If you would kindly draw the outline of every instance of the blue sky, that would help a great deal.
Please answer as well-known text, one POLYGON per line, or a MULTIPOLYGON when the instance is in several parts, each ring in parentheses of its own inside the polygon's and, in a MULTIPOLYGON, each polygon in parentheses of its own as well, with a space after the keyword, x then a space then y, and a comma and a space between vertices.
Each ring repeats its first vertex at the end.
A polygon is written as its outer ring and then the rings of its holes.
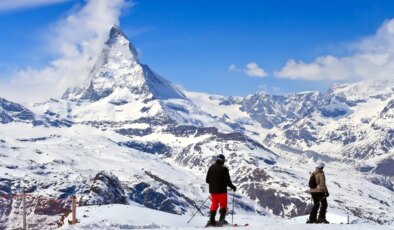
MULTIPOLYGON (((176 0, 141 0, 132 2, 134 6, 121 10, 120 26, 129 37, 140 53, 142 62, 149 65, 157 72, 174 83, 182 86, 188 90, 227 95, 239 95, 243 96, 262 90, 277 94, 314 90, 326 91, 333 82, 348 82, 367 79, 375 69, 382 66, 371 66, 369 70, 355 71, 362 62, 358 54, 365 52, 369 55, 374 55, 378 52, 370 46, 385 43, 387 38, 381 39, 382 36, 392 37, 390 33, 380 36, 378 30, 385 30, 385 25, 394 15, 394 2, 385 0, 361 1, 342 0, 320 1, 269 0, 265 1, 253 0, 248 1, 176 0), (245 72, 248 63, 253 63, 265 73, 257 73, 252 77, 245 72), (326 56, 335 57, 333 61, 326 56), (231 64, 233 69, 229 70, 231 64)), ((61 0, 56 4, 45 4, 14 6, 0 6, 0 26, 3 30, 0 34, 0 80, 11 80, 18 71, 31 68, 36 69, 43 68, 59 54, 54 47, 48 44, 52 29, 68 15, 84 7, 86 1, 70 0, 61 0)), ((379 74, 383 80, 389 78, 386 73, 379 74)))

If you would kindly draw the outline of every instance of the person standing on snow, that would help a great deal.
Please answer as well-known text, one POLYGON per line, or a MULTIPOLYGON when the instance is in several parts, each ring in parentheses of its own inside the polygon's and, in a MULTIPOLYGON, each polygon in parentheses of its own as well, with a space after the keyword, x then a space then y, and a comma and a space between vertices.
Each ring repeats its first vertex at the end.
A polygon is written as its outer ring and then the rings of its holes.
POLYGON ((225 159, 224 155, 221 154, 216 157, 216 162, 210 166, 206 177, 206 181, 209 185, 209 192, 211 195, 211 199, 212 203, 210 209, 210 218, 206 226, 222 226, 228 224, 228 223, 225 219, 226 214, 227 210, 227 202, 228 198, 227 193, 227 187, 229 187, 235 192, 237 187, 233 185, 231 181, 228 168, 224 166, 225 159), (216 213, 219 206, 220 206, 220 211, 219 209, 220 215, 218 223, 215 220, 216 213))
POLYGON ((327 224, 329 223, 326 219, 326 213, 328 205, 327 203, 327 199, 326 199, 329 195, 326 183, 325 175, 323 171, 324 165, 325 167, 324 163, 319 163, 316 168, 315 172, 311 175, 310 184, 311 189, 310 190, 314 204, 307 222, 308 224, 317 223, 323 223, 327 224), (319 206, 320 208, 319 217, 316 219, 319 206), (312 184, 313 184, 317 185, 315 186, 317 187, 311 186, 311 181, 314 179, 315 180, 312 184))

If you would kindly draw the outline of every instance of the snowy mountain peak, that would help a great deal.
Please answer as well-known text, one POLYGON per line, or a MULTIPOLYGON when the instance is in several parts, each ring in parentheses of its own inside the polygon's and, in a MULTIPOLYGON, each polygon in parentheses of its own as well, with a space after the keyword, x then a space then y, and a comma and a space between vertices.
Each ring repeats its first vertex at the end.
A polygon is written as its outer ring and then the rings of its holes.
POLYGON ((130 41, 125 34, 121 31, 119 27, 115 25, 111 28, 109 33, 109 37, 106 43, 107 45, 108 46, 117 49, 121 48, 122 46, 126 48, 125 49, 131 52, 131 57, 137 62, 139 62, 138 53, 130 41))
POLYGON ((388 98, 394 91, 394 80, 368 80, 370 81, 365 81, 349 84, 337 84, 330 88, 328 94, 333 94, 341 96, 349 100, 356 101, 365 100, 369 98, 374 97, 388 98))
POLYGON ((268 92, 264 91, 258 91, 257 93, 249 95, 251 97, 256 96, 263 97, 263 98, 271 96, 268 92))
POLYGON ((122 37, 126 38, 126 36, 117 25, 114 25, 110 30, 110 39, 116 38, 118 37, 122 37))
POLYGON ((146 65, 140 64, 137 52, 125 35, 116 25, 110 29, 109 37, 101 54, 90 72, 85 85, 81 88, 68 89, 63 96, 63 99, 95 101, 108 97, 110 101, 117 100, 113 103, 123 104, 136 99, 149 100, 153 99, 184 98, 184 95, 169 82, 156 74, 146 65))

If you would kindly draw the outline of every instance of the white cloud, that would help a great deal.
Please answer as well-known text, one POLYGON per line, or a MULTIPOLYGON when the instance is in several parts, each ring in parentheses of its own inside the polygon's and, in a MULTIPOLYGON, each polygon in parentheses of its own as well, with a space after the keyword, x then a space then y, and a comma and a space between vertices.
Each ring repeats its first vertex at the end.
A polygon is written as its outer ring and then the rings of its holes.
POLYGON ((282 78, 298 79, 315 81, 320 80, 346 81, 375 79, 376 80, 394 79, 394 19, 384 22, 375 35, 365 38, 358 42, 348 45, 353 48, 353 54, 343 57, 337 57, 330 55, 317 57, 313 62, 307 63, 290 59, 281 70, 275 72, 274 76, 282 78))
POLYGON ((265 71, 265 70, 258 66, 258 64, 254 62, 251 62, 246 65, 246 69, 244 69, 244 71, 248 76, 253 77, 257 77, 262 78, 267 76, 268 75, 265 71))
POLYGON ((37 7, 46 5, 50 5, 68 1, 71 1, 69 0, 1 0, 0 3, 0 12, 3 11, 7 11, 21 9, 26 8, 37 7))
POLYGON ((239 72, 242 70, 238 68, 237 68, 235 64, 231 64, 228 69, 230 73, 231 72, 239 72))
POLYGON ((279 94, 281 91, 282 90, 278 87, 265 84, 259 86, 259 90, 270 94, 279 94))
POLYGON ((45 100, 51 97, 60 97, 67 88, 80 84, 84 81, 102 49, 107 38, 111 27, 119 24, 119 18, 123 8, 132 4, 125 0, 87 0, 85 4, 72 12, 65 18, 52 25, 48 38, 48 45, 52 50, 58 54, 58 58, 49 63, 47 67, 40 69, 29 68, 19 71, 12 78, 10 82, 0 85, 1 97, 5 97, 17 101, 34 101, 45 100))

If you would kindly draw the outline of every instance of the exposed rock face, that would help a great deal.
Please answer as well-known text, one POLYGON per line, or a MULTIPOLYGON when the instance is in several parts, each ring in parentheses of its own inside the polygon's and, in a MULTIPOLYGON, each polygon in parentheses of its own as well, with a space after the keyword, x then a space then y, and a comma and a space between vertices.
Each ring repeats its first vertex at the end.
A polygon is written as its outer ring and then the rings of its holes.
POLYGON ((312 112, 322 98, 321 94, 317 92, 311 92, 296 94, 291 94, 284 96, 269 95, 262 92, 247 97, 242 102, 241 110, 245 111, 255 120, 260 123, 262 127, 269 129, 277 126, 282 123, 293 122, 298 120, 312 112))
POLYGON ((149 172, 145 172, 153 181, 142 182, 135 185, 131 188, 128 194, 130 200, 132 200, 149 208, 176 214, 185 214, 189 208, 195 207, 201 212, 192 197, 185 196, 182 192, 176 185, 172 184, 149 172))
POLYGON ((30 123, 38 124, 39 122, 36 117, 36 115, 29 110, 22 106, 16 103, 14 103, 2 98, 0 98, 0 122, 1 124, 5 124, 10 123, 15 121, 19 122, 30 123))
POLYGON ((119 143, 120 146, 124 146, 130 148, 136 149, 146 153, 155 154, 165 155, 167 156, 171 155, 172 151, 172 149, 166 145, 160 142, 135 142, 131 141, 129 142, 123 142, 119 143))
POLYGON ((10 215, 12 211, 12 199, 8 196, 12 194, 11 183, 11 181, 6 179, 0 179, 0 228, 4 230, 7 225, 7 223, 10 215))
POLYGON ((97 174, 93 180, 93 183, 90 189, 89 194, 82 196, 79 202, 81 206, 91 205, 114 204, 126 204, 127 202, 126 198, 125 193, 120 182, 116 176, 109 172, 103 171, 97 174))
POLYGON ((394 177, 394 159, 386 159, 378 164, 375 170, 375 173, 389 177, 394 177))
POLYGON ((28 109, 21 105, 7 100, 0 97, 0 124, 8 124, 14 122, 31 124, 34 126, 69 127, 72 125, 72 122, 66 119, 60 119, 53 114, 49 113, 46 113, 40 116, 37 115, 28 109))
POLYGON ((134 184, 121 183, 116 176, 107 172, 103 171, 96 175, 96 176, 88 194, 81 197, 79 202, 80 206, 91 205, 95 205, 112 204, 116 203, 121 204, 127 204, 130 202, 135 202, 149 208, 166 212, 177 214, 185 214, 190 209, 194 207, 201 211, 195 202, 192 197, 188 197, 182 193, 181 189, 175 185, 157 176, 150 172, 145 172, 146 177, 141 178, 141 182, 134 184))

